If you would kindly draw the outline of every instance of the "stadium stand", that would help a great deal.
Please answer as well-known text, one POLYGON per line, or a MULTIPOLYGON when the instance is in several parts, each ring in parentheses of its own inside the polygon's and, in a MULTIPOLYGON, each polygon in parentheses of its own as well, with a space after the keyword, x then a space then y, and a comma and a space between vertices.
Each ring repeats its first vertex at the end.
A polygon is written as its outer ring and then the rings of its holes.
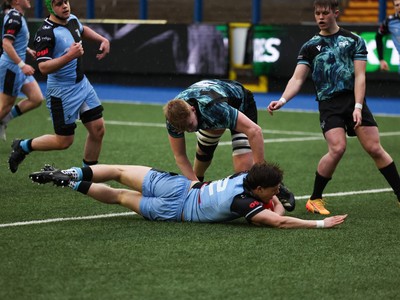
MULTIPOLYGON (((349 0, 343 9, 339 19, 340 22, 359 23, 377 23, 379 20, 379 0, 349 0)), ((392 0, 387 0, 387 15, 394 13, 393 2, 392 0)))

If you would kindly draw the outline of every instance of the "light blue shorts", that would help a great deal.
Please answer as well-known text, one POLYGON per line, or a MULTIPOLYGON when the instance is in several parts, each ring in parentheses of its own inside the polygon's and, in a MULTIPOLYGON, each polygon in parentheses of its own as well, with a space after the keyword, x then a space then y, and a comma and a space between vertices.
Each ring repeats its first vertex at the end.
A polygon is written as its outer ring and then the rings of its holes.
POLYGON ((147 219, 152 220, 175 221, 181 221, 183 206, 190 188, 191 181, 184 176, 157 170, 151 169, 145 176, 142 187, 142 193, 143 195, 140 204, 140 211, 142 216, 147 219))
POLYGON ((80 82, 73 85, 69 85, 60 87, 47 87, 46 98, 47 107, 50 111, 53 123, 57 123, 61 122, 65 124, 74 124, 80 117, 80 115, 89 110, 101 106, 101 102, 98 97, 93 87, 85 76, 80 82), (59 106, 60 105, 63 107, 58 109, 55 115, 55 107, 59 106), (63 121, 59 119, 63 117, 63 121))
POLYGON ((35 81, 34 77, 29 75, 29 76, 25 75, 19 67, 14 63, 7 62, 5 61, 1 61, 0 66, 0 91, 6 94, 11 96, 15 96, 15 97, 19 95, 23 86, 24 85, 29 83, 35 81))

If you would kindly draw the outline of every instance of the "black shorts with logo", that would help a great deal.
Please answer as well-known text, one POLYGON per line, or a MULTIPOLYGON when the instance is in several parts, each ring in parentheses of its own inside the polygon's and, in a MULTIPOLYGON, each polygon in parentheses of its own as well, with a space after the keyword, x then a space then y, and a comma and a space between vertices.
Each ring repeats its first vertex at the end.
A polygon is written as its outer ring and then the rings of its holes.
MULTIPOLYGON (((346 131, 348 136, 356 136, 354 129, 355 123, 353 120, 353 114, 355 103, 354 93, 343 93, 332 98, 328 100, 319 101, 320 122, 320 126, 324 134, 329 130, 335 128, 342 128, 346 131)), ((364 100, 362 112, 362 121, 361 126, 378 126, 372 114, 367 105, 366 100, 364 100)))

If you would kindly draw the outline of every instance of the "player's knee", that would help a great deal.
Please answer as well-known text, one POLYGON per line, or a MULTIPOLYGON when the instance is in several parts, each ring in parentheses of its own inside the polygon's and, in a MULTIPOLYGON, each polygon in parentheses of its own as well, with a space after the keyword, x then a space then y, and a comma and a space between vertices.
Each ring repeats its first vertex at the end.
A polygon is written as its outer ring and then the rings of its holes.
POLYGON ((44 100, 43 97, 38 97, 30 99, 31 104, 32 102, 32 107, 35 108, 36 108, 40 107, 44 100))
POLYGON ((330 149, 331 155, 338 159, 342 158, 346 150, 346 145, 344 145, 340 144, 342 145, 338 145, 334 147, 331 147, 330 149))
POLYGON ((58 150, 63 150, 67 149, 72 145, 74 140, 74 136, 57 136, 57 142, 58 150))
POLYGON ((93 132, 92 131, 93 138, 97 139, 98 140, 102 140, 105 134, 105 128, 104 124, 99 124, 95 126, 93 132))
POLYGON ((378 143, 374 143, 374 144, 370 146, 365 148, 365 149, 370 156, 374 159, 378 159, 384 156, 386 153, 382 146, 378 143))

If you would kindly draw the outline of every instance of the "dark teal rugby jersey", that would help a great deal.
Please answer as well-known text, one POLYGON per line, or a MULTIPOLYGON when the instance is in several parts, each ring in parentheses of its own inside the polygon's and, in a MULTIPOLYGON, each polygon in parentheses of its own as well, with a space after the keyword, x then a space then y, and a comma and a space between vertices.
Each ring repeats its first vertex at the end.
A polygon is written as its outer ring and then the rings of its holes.
POLYGON ((368 52, 364 40, 359 36, 347 30, 340 28, 338 32, 332 35, 324 36, 317 34, 303 45, 299 53, 297 60, 297 64, 306 64, 311 68, 312 78, 316 91, 318 101, 328 100, 338 94, 345 92, 354 90, 354 60, 362 60, 366 61, 368 52))
MULTIPOLYGON (((239 82, 228 80, 211 79, 209 80, 202 80, 190 86, 175 97, 175 99, 181 99, 186 101, 191 105, 195 107, 198 120, 198 126, 197 130, 201 129, 205 130, 210 129, 234 129, 236 126, 238 116, 238 112, 244 112, 247 108, 249 104, 244 87, 239 82)), ((167 120, 167 129, 169 134, 174 137, 181 137, 185 134, 177 131, 167 120)))

